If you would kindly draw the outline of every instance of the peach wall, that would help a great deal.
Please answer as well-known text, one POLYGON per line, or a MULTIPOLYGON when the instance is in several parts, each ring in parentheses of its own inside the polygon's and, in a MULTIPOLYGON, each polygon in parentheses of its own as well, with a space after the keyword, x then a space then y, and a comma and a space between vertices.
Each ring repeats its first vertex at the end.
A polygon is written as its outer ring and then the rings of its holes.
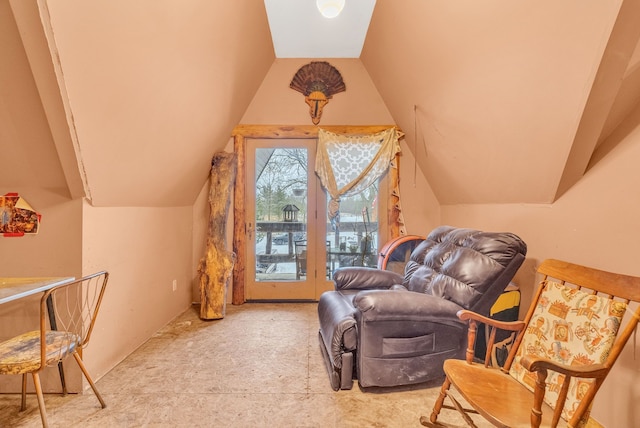
MULTIPOLYGON (((367 125, 394 124, 393 119, 363 65, 359 59, 328 59, 327 61, 339 71, 346 85, 346 91, 334 95, 324 109, 320 125, 367 125)), ((313 60, 311 59, 276 59, 268 72, 241 120, 241 124, 297 124, 312 125, 307 105, 302 94, 290 88, 289 84, 299 68, 313 60)))
MULTIPOLYGON (((97 208, 79 200, 70 201, 39 189, 10 189, 20 192, 34 208, 42 214, 41 232, 37 235, 18 238, 0 238, 1 276, 80 276, 107 269, 111 276, 90 346, 84 352, 84 361, 96 381, 170 321, 191 305, 191 279, 193 207, 156 208, 121 207, 97 208), (177 279, 177 291, 172 291, 172 282, 177 279)), ((37 327, 39 297, 32 298, 6 304, 0 308, 0 341, 37 327)), ((55 369, 47 369, 42 383, 46 392, 59 392, 59 383, 55 369)), ((20 376, 7 376, 0 385, 0 392, 16 392, 20 390, 20 376)), ((81 376, 70 364, 67 376, 71 391, 79 391, 81 387, 81 376)))
POLYGON ((94 377, 98 379, 148 339, 158 330, 189 307, 191 303, 192 207, 154 208, 126 207, 93 207, 85 202, 83 208, 82 225, 83 238, 82 273, 86 274, 99 270, 109 270, 110 279, 91 345, 86 351, 85 358, 88 367, 94 377), (172 282, 177 279, 177 291, 172 291, 172 282))
POLYGON ((401 146, 402 153, 400 161, 400 190, 402 210, 408 234, 425 235, 430 231, 441 224, 441 220, 440 205, 433 191, 416 162, 412 150, 416 150, 405 140, 401 140, 401 146))
MULTIPOLYGON (((615 272, 640 276, 637 244, 640 240, 640 200, 638 196, 640 145, 640 109, 637 109, 624 127, 626 137, 607 156, 602 159, 571 189, 556 202, 549 205, 516 204, 512 205, 478 205, 442 206, 442 217, 444 223, 490 230, 509 230, 521 236, 528 245, 528 261, 516 277, 523 288, 524 300, 529 301, 533 285, 532 278, 536 263, 545 258, 556 258, 615 272)), ((597 396, 592 416, 607 427, 625 427, 640 426, 640 411, 636 405, 640 400, 640 365, 636 357, 640 354, 640 343, 631 340, 627 345, 619 361, 597 396)), ((544 168, 537 169, 544 175, 544 168)))
MULTIPOLYGON (((97 208, 79 200, 70 201, 37 189, 12 189, 19 191, 42 215, 41 231, 38 235, 19 238, 1 238, 0 255, 2 262, 2 276, 70 276, 79 277, 101 270, 110 271, 110 280, 90 345, 84 353, 84 360, 95 381, 99 379, 162 327, 189 307, 191 303, 191 279, 193 207, 154 208, 124 207, 97 208), (177 279, 177 291, 172 291, 172 281, 177 279)), ((30 325, 37 329, 37 311, 38 297, 4 305, 0 313, 0 340, 25 331, 17 329, 30 325)), ((47 392, 59 391, 55 369, 48 369, 43 385, 47 392)), ((0 392, 19 391, 19 375, 2 382, 0 392)), ((71 391, 79 390, 80 377, 78 372, 70 372, 71 391)))
POLYGON ((532 1, 507 2, 498 4, 465 0, 452 2, 409 0, 379 0, 376 4, 361 57, 362 61, 397 123, 408 131, 409 141, 413 140, 414 108, 416 104, 419 122, 417 140, 428 149, 418 151, 418 163, 442 204, 533 202, 546 203, 552 201, 586 103, 622 1, 597 2, 569 1, 540 3, 532 1), (548 164, 548 173, 541 178, 528 165, 544 163, 548 164))

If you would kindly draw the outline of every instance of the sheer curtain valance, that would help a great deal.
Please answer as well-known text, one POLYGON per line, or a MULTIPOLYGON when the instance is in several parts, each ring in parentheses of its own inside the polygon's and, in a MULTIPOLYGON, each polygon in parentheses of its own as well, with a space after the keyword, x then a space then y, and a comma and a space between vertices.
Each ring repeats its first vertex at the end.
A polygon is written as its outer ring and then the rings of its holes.
MULTIPOLYGON (((334 219, 339 211, 341 197, 346 197, 358 194, 378 180, 391 166, 396 154, 400 152, 399 137, 395 128, 391 128, 375 134, 360 136, 339 135, 322 129, 318 130, 318 145, 315 170, 321 181, 322 186, 326 189, 331 198, 328 209, 328 216, 330 220, 334 219)), ((393 189, 392 192, 399 197, 399 189, 393 189)), ((404 228, 401 223, 401 235, 404 228)), ((400 210, 398 201, 397 209, 400 210)), ((401 214, 398 219, 403 219, 401 214)))

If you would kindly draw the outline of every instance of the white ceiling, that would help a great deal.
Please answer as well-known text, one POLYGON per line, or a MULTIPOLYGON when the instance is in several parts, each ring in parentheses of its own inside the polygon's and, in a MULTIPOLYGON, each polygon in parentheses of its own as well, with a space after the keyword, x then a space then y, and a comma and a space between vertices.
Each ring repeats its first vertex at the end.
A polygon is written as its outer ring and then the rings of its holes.
POLYGON ((347 0, 343 10, 338 17, 330 19, 324 18, 317 9, 315 0, 264 0, 273 42, 276 57, 281 58, 359 58, 369 25, 376 0, 347 0))

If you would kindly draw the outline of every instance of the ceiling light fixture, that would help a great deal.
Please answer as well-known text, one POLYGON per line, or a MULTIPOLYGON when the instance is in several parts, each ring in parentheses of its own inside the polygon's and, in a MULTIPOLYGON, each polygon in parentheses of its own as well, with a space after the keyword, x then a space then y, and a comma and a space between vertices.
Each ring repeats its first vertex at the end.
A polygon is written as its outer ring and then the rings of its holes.
POLYGON ((345 4, 345 0, 316 0, 316 4, 318 9, 322 15, 326 18, 335 18, 340 14, 343 9, 345 4))

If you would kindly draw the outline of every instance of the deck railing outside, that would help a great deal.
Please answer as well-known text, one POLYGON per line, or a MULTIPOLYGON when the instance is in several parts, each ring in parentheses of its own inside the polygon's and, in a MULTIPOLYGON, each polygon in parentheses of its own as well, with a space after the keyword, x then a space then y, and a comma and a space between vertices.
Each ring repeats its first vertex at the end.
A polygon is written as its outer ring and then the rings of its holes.
MULTIPOLYGON (((377 266, 377 222, 371 222, 365 226, 362 222, 352 221, 354 222, 341 222, 339 230, 332 230, 332 225, 327 222, 327 253, 328 275, 336 268, 342 266, 377 266)), ((295 263, 295 241, 302 241, 306 239, 307 224, 302 222, 270 221, 257 221, 256 226, 256 273, 261 274, 268 274, 275 271, 275 266, 279 263, 295 263), (284 245, 288 245, 284 251, 275 247, 284 245)))

